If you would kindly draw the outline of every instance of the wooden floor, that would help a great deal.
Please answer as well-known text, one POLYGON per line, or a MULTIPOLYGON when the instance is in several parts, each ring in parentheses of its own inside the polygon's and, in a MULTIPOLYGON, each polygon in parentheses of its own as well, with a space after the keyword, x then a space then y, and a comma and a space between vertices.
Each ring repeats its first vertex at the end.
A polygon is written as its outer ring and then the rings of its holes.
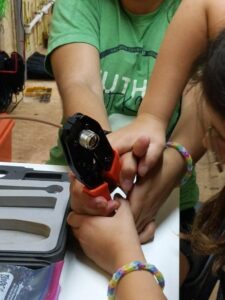
MULTIPOLYGON (((16 122, 13 131, 12 147, 13 151, 12 155, 13 161, 19 162, 40 163, 44 163, 48 159, 49 149, 56 143, 58 130, 54 127, 35 122, 16 120, 16 122)), ((52 88, 52 94, 49 103, 41 102, 38 97, 25 97, 14 110, 10 115, 17 116, 23 116, 47 121, 59 124, 61 119, 62 111, 60 99, 57 90, 56 85, 54 81, 27 81, 26 87, 38 87, 43 86, 52 88)))
MULTIPOLYGON (((44 163, 48 158, 49 154, 49 150, 56 142, 58 129, 53 127, 34 122, 24 121, 17 120, 13 132, 12 144, 13 146, 13 161, 17 162, 44 163)), ((25 97, 11 114, 15 116, 23 116, 45 120, 59 124, 61 119, 62 109, 60 98, 54 81, 26 81, 26 87, 40 86, 51 87, 52 91, 50 102, 47 103, 41 102, 36 98, 25 97)), ((219 176, 216 169, 209 162, 210 158, 206 155, 197 163, 196 170, 197 168, 197 178, 200 189, 200 200, 205 201, 212 195, 219 191, 220 188, 225 181, 224 174, 219 176)), ((210 299, 212 300, 216 299, 214 294, 210 299)))

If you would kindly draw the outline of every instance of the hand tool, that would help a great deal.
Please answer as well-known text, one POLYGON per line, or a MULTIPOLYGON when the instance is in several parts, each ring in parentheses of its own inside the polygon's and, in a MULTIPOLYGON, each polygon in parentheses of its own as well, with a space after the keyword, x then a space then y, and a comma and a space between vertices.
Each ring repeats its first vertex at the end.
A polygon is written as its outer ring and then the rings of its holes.
POLYGON ((117 187, 119 182, 120 164, 119 155, 117 151, 112 148, 106 136, 106 132, 101 127, 97 121, 87 116, 80 113, 78 113, 70 117, 69 117, 62 130, 60 138, 61 142, 67 162, 75 176, 80 182, 84 184, 84 192, 93 197, 104 196, 107 200, 111 199, 110 193, 117 187))

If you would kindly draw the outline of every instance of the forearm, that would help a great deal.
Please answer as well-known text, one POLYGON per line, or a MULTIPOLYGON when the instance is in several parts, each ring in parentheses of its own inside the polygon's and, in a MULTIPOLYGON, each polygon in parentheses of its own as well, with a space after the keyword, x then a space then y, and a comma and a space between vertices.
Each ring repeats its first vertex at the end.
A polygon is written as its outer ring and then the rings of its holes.
POLYGON ((62 100, 64 117, 67 117, 79 112, 90 116, 98 120, 104 129, 110 129, 109 126, 106 110, 104 105, 102 88, 100 76, 99 55, 95 48, 89 45, 83 44, 70 44, 58 48, 51 54, 51 60, 53 71, 59 90, 62 100), (87 56, 90 59, 87 61, 87 56))
MULTIPOLYGON (((125 265, 129 265, 128 270, 132 271, 133 269, 131 263, 135 261, 146 263, 146 260, 143 253, 135 225, 129 202, 118 196, 115 200, 120 201, 120 205, 113 216, 109 217, 96 217, 79 214, 71 212, 67 220, 72 229, 75 236, 79 242, 85 254, 100 267, 112 275, 120 268, 125 265)), ((116 300, 137 300, 141 299, 145 300, 155 300, 164 299, 161 289, 152 274, 147 271, 141 271, 137 270, 126 274, 117 282, 114 280, 109 283, 109 293, 111 296, 115 295, 116 300), (116 290, 112 289, 116 286, 116 290)), ((149 262, 154 265, 153 261, 149 262)))
POLYGON ((177 102, 189 78, 192 64, 198 55, 202 52, 206 45, 207 41, 207 22, 206 11, 204 5, 205 1, 198 1, 198 3, 193 0, 183 0, 180 5, 168 29, 158 55, 156 62, 146 93, 139 110, 139 113, 147 112, 155 116, 161 120, 167 125, 177 102))
POLYGON ((181 116, 174 131, 170 139, 171 141, 176 142, 184 146, 191 155, 194 162, 197 162, 205 152, 205 148, 203 146, 202 142, 204 135, 204 128, 205 124, 203 119, 204 115, 203 109, 200 97, 201 92, 198 87, 194 87, 184 96, 183 100, 182 111, 181 116))
POLYGON ((91 117, 97 120, 102 126, 106 130, 110 130, 110 127, 108 121, 107 115, 102 99, 97 95, 86 85, 82 83, 74 82, 69 86, 64 88, 63 82, 58 81, 58 85, 61 97, 62 98, 63 112, 64 117, 70 116, 76 113, 82 113, 91 117))
MULTIPOLYGON (((141 298, 143 300, 156 300, 166 299, 161 289, 153 275, 147 271, 143 270, 138 270, 140 271, 135 271, 128 274, 123 277, 119 282, 116 291, 116 300, 137 300, 141 298)), ((119 256, 116 263, 116 269, 130 262, 135 260, 137 261, 146 262, 145 258, 140 246, 139 247, 137 243, 137 247, 132 247, 132 254, 127 251, 123 254, 121 252, 119 256)))

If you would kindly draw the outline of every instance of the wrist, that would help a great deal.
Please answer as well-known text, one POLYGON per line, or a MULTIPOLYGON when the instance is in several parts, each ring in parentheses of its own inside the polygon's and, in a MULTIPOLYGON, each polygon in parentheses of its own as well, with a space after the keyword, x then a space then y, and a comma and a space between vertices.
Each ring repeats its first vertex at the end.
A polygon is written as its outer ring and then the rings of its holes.
POLYGON ((131 296, 133 300, 134 299, 139 299, 141 289, 143 293, 143 289, 150 295, 155 295, 158 300, 162 292, 158 293, 159 291, 157 287, 157 294, 156 291, 156 283, 163 289, 165 285, 163 274, 157 269, 157 267, 149 263, 137 261, 132 261, 122 266, 118 269, 116 271, 109 282, 107 295, 109 300, 115 300, 115 298, 117 287, 121 279, 125 276, 130 281, 124 280, 119 286, 118 293, 121 300, 125 295, 128 300, 131 296), (135 271, 144 271, 146 272, 141 272, 138 277, 130 275, 130 279, 128 275, 129 274, 135 271), (133 285, 137 284, 139 288, 137 293, 136 291, 130 292, 133 285), (146 271, 152 274, 150 278, 147 274, 146 271), (120 288, 123 283, 123 289, 120 288), (152 280, 155 281, 154 286, 152 280), (125 294, 124 292, 125 289, 125 294), (154 279, 153 278, 154 275, 154 279))
POLYGON ((171 148, 177 151, 181 156, 185 162, 186 166, 186 171, 181 181, 180 180, 180 185, 184 185, 189 180, 193 173, 193 161, 191 156, 187 149, 181 144, 176 142, 169 141, 166 143, 166 147, 169 148, 171 148))
POLYGON ((186 163, 181 155, 176 149, 172 148, 166 148, 164 152, 164 158, 166 161, 166 165, 170 166, 171 171, 172 169, 174 180, 176 183, 176 185, 179 185, 182 178, 186 172, 186 163))
POLYGON ((145 120, 147 122, 156 122, 154 123, 158 125, 157 126, 161 128, 162 130, 166 132, 167 127, 168 123, 165 119, 158 117, 157 115, 146 112, 141 112, 143 111, 139 112, 138 111, 137 117, 138 119, 145 120))
POLYGON ((131 246, 133 247, 128 246, 124 251, 120 249, 117 251, 118 255, 115 259, 111 273, 112 274, 119 268, 124 265, 132 261, 136 261, 146 262, 146 260, 141 247, 142 246, 138 245, 136 246, 131 246), (130 250, 131 249, 133 250, 130 250))

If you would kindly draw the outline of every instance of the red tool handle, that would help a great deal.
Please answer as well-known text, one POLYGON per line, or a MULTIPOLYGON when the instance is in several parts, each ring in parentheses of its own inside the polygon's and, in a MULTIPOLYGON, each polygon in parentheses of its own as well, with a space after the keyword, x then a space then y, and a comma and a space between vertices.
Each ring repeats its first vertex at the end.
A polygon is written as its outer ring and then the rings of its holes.
POLYGON ((108 184, 109 183, 105 182, 104 183, 97 187, 93 189, 89 189, 85 187, 84 186, 83 191, 89 195, 89 196, 93 197, 102 196, 108 200, 108 201, 112 199, 111 198, 109 190, 108 184))
MULTIPOLYGON (((114 151, 114 158, 110 170, 105 173, 105 177, 107 181, 115 185, 117 185, 119 181, 119 176, 121 168, 119 156, 119 154, 116 150, 112 150, 114 151)), ((83 191, 92 197, 102 196, 106 198, 108 201, 112 199, 111 198, 108 184, 109 183, 105 182, 104 183, 97 187, 93 189, 89 189, 86 187, 83 188, 83 191)))

